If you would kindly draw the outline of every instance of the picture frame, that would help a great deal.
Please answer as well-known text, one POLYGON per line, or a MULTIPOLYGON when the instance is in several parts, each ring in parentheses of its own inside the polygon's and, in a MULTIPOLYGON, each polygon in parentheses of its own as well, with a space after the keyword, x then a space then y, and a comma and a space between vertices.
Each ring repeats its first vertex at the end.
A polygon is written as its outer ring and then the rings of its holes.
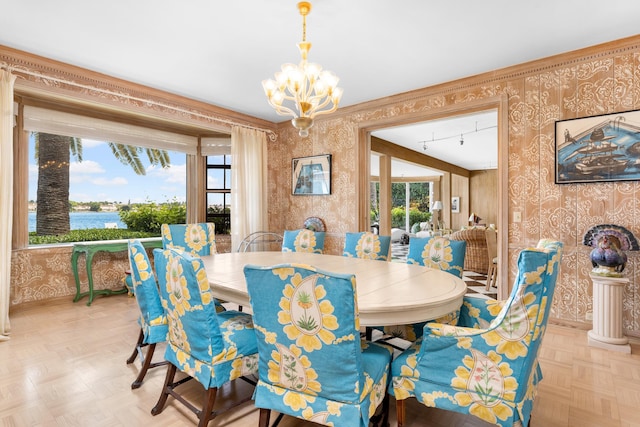
POLYGON ((630 111, 564 120, 555 122, 555 183, 560 184, 640 180, 640 110, 630 111))
POLYGON ((451 198, 451 209, 452 213, 460 213, 460 198, 456 196, 455 196, 451 198))
POLYGON ((314 156, 295 158, 292 159, 292 195, 331 195, 331 162, 332 158, 331 154, 323 154, 314 156))

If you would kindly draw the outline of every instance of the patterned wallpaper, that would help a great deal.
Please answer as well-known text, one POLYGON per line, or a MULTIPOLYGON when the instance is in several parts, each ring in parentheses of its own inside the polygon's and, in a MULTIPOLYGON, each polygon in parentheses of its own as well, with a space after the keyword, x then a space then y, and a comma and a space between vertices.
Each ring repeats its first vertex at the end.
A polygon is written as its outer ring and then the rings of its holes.
MULTIPOLYGON (((270 227, 275 230, 299 228, 307 216, 319 216, 325 220, 329 234, 327 252, 340 253, 344 231, 357 231, 357 186, 356 167, 359 123, 395 116, 400 120, 421 111, 432 111, 454 105, 462 107, 467 103, 503 94, 508 97, 508 194, 498 196, 508 198, 509 213, 521 211, 523 221, 516 223, 509 220, 508 228, 509 278, 514 279, 517 255, 522 248, 535 245, 541 237, 560 239, 566 246, 551 315, 554 320, 589 329, 592 306, 592 287, 588 274, 592 268, 588 256, 591 248, 582 245, 582 236, 593 225, 607 223, 622 225, 640 237, 640 207, 637 196, 640 191, 638 182, 601 183, 558 185, 554 183, 555 121, 640 108, 640 36, 622 41, 454 82, 435 88, 425 88, 408 95, 392 97, 383 105, 378 102, 343 109, 341 113, 317 121, 306 139, 300 138, 287 122, 281 125, 277 141, 270 144, 270 227), (290 189, 291 158, 324 153, 333 154, 332 196, 291 196, 290 189)), ((625 274, 631 281, 624 294, 624 326, 626 334, 640 336, 640 320, 638 256, 631 252, 625 274)))
MULTIPOLYGON (((325 221, 328 233, 325 248, 328 253, 340 253, 345 231, 357 231, 359 134, 361 124, 397 116, 398 121, 422 111, 433 111, 455 105, 462 107, 477 100, 502 95, 508 97, 508 194, 498 195, 508 200, 509 218, 514 211, 522 212, 522 221, 517 223, 510 220, 507 226, 508 238, 509 278, 514 278, 516 257, 521 249, 535 244, 542 236, 562 240, 565 248, 559 280, 552 307, 551 319, 571 325, 589 328, 588 314, 592 309, 592 289, 588 274, 591 269, 588 254, 590 249, 581 244, 583 234, 595 224, 613 223, 626 227, 640 237, 640 207, 638 200, 639 182, 599 183, 558 185, 554 184, 554 121, 640 108, 640 36, 630 38, 441 85, 342 109, 317 121, 306 139, 300 138, 288 122, 277 125, 277 138, 269 140, 269 224, 272 231, 301 228, 306 217, 319 216, 325 221), (291 196, 291 158, 332 153, 332 194, 327 196, 291 196)), ((11 304, 69 295, 75 292, 69 265, 70 248, 13 251, 11 304)), ((630 282, 624 293, 624 326, 626 334, 640 336, 640 324, 638 255, 631 252, 626 272, 630 282)), ((109 260, 95 259, 100 264, 98 286, 108 286, 125 268, 127 263, 116 254, 109 260)))

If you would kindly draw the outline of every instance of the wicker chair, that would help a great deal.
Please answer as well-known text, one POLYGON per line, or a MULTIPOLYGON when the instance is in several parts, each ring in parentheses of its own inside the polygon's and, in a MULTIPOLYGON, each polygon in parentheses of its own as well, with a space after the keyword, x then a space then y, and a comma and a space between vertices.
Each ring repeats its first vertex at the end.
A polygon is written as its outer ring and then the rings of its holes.
POLYGON ((467 242, 465 255, 464 270, 472 271, 477 273, 486 275, 488 272, 489 261, 490 261, 486 238, 485 227, 477 227, 456 231, 450 235, 450 240, 459 240, 467 242))

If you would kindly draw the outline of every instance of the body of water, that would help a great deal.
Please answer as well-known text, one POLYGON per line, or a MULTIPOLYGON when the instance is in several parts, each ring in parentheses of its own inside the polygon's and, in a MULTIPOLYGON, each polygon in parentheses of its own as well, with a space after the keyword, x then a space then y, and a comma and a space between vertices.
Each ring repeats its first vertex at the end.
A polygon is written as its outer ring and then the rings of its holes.
MULTIPOLYGON (((70 212, 70 228, 73 230, 79 229, 106 228, 104 224, 117 224, 117 228, 124 229, 128 228, 120 219, 118 212, 70 212)), ((29 232, 36 231, 36 212, 29 212, 29 232)))

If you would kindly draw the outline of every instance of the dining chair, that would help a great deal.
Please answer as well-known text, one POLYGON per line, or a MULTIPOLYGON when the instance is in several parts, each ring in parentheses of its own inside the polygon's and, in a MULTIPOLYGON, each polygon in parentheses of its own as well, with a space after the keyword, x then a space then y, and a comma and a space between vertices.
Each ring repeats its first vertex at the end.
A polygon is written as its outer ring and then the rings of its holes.
MULTIPOLYGON (((416 264, 441 270, 462 278, 463 272, 464 261, 466 250, 466 242, 462 241, 452 240, 445 237, 410 237, 409 246, 406 263, 411 264, 416 264)), ((419 338, 422 334, 423 328, 426 322, 409 325, 396 325, 386 326, 376 329, 382 329, 385 335, 394 338, 400 338, 404 340, 412 342, 419 338)), ((435 322, 453 325, 457 323, 459 315, 459 310, 454 311, 434 320, 435 322)), ((425 286, 430 285, 425 282, 425 286)))
POLYGON ((255 406, 260 408, 259 427, 267 427, 272 409, 279 412, 278 423, 284 414, 324 425, 367 427, 370 420, 383 426, 388 426, 388 397, 385 392, 392 352, 389 347, 360 340, 355 275, 326 272, 307 265, 293 264, 282 264, 270 267, 244 266, 244 272, 253 312, 259 357, 259 380, 254 393, 255 406), (381 403, 380 412, 374 415, 381 403))
POLYGON ((307 229, 300 229, 298 230, 285 230, 284 232, 282 248, 282 252, 300 252, 323 253, 325 236, 325 232, 314 231, 307 229))
POLYGON ((200 256, 211 255, 217 253, 215 237, 215 224, 211 223, 193 223, 191 224, 162 224, 161 229, 163 248, 177 248, 200 256))
POLYGON ((417 264, 437 269, 448 272, 462 279, 464 268, 464 262, 466 247, 466 242, 437 236, 439 237, 414 237, 410 238, 407 259, 407 264, 417 264))
POLYGON ((492 286, 497 287, 497 265, 498 261, 497 246, 497 235, 496 230, 491 228, 486 228, 485 232, 487 244, 488 258, 489 258, 488 267, 487 277, 486 282, 486 290, 489 291, 492 286))
POLYGON ((130 264, 130 278, 132 286, 132 293, 135 298, 140 311, 138 319, 140 330, 139 336, 131 356, 126 360, 127 364, 133 363, 138 355, 141 359, 142 365, 137 377, 131 385, 132 390, 140 387, 148 370, 162 365, 166 365, 167 361, 153 362, 153 357, 157 343, 165 342, 168 331, 168 324, 164 309, 161 302, 157 284, 153 270, 145 249, 141 242, 137 239, 128 241, 128 256, 130 264), (143 347, 147 347, 146 356, 143 351, 143 347))
POLYGON ((513 290, 508 300, 502 302, 466 297, 458 326, 430 323, 425 326, 423 336, 393 361, 392 368, 392 383, 388 391, 396 398, 398 426, 403 427, 405 420, 405 399, 413 397, 426 406, 472 415, 490 423, 505 426, 528 426, 538 383, 542 378, 542 372, 538 363, 538 355, 546 327, 556 284, 563 246, 561 242, 543 239, 536 248, 522 249, 517 260, 518 269, 513 290))
MULTIPOLYGON (((198 416, 200 427, 206 426, 210 419, 214 418, 221 412, 213 410, 218 390, 224 385, 240 377, 254 384, 255 382, 246 377, 257 373, 258 363, 257 344, 251 316, 245 313, 231 310, 217 313, 202 259, 187 252, 171 249, 154 249, 155 267, 157 274, 161 300, 167 314, 169 328, 165 358, 169 363, 164 384, 158 401, 151 411, 153 416, 163 412, 169 394, 198 416), (200 410, 180 393, 178 387, 193 378, 205 388, 204 400, 200 410), (177 369, 186 375, 183 379, 175 380, 177 369)), ((229 409, 247 401, 247 399, 238 399, 229 409)))
POLYGON ((388 261, 389 255, 391 236, 382 236, 369 232, 360 232, 356 233, 350 232, 346 232, 345 241, 343 252, 343 256, 367 259, 388 261))
MULTIPOLYGON (((204 256, 216 254, 217 252, 215 237, 215 223, 193 223, 191 224, 162 224, 161 228, 162 240, 164 249, 171 248, 187 251, 193 255, 204 256)), ((222 303, 225 302, 216 300, 216 309, 221 312, 227 309, 222 303)))
POLYGON ((265 231, 252 232, 244 238, 237 247, 236 252, 268 251, 273 250, 277 247, 277 251, 282 249, 283 236, 277 233, 265 231))

